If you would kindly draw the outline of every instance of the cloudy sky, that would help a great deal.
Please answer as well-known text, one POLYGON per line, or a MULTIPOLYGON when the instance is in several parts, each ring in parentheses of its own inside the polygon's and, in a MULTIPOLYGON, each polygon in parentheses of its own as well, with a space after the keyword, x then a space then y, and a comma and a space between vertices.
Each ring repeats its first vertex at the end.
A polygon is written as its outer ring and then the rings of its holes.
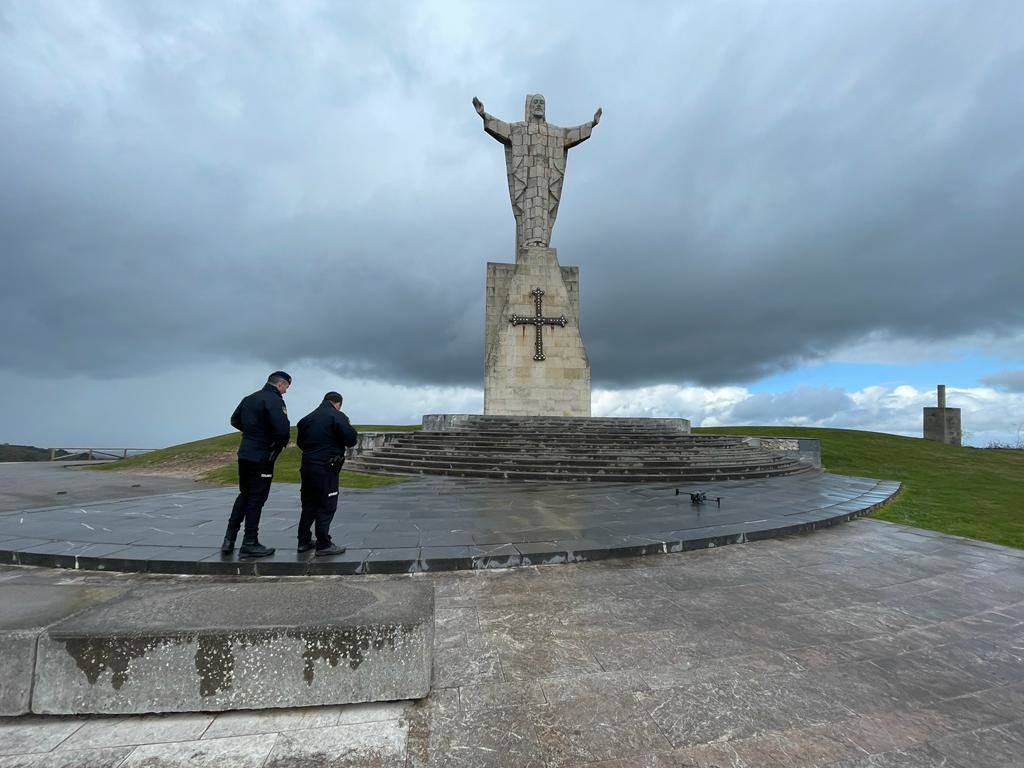
POLYGON ((922 406, 933 404, 935 383, 946 383, 970 442, 1015 441, 1024 423, 1024 9, 1019 0, 847 0, 684 2, 217 2, 0 0, 0 304, 2 311, 0 442, 153 447, 224 432, 236 401, 280 366, 294 374, 289 407, 301 415, 329 388, 340 389, 356 423, 413 423, 425 412, 479 412, 482 407, 483 291, 486 261, 513 261, 514 230, 500 146, 485 135, 469 101, 477 95, 497 117, 521 120, 525 93, 544 92, 550 122, 575 126, 605 108, 593 138, 570 153, 563 199, 552 240, 562 263, 581 266, 582 330, 593 368, 595 415, 685 416, 700 424, 822 425, 919 434, 922 406))

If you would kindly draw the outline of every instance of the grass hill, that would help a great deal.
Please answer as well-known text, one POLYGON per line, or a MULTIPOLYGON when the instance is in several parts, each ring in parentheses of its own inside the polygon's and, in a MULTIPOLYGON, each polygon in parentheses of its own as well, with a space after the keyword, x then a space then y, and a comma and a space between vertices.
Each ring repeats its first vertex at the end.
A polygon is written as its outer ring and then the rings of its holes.
POLYGON ((880 519, 1024 549, 1024 450, 986 449, 951 446, 924 440, 879 433, 850 430, 780 427, 695 428, 698 433, 737 434, 759 436, 784 436, 822 439, 822 464, 831 472, 903 481, 903 491, 898 499, 875 515, 880 519))
MULTIPOLYGON (((0 445, 0 462, 50 461, 50 453, 50 449, 4 443, 0 445)), ((56 456, 62 456, 68 455, 64 450, 58 450, 56 456)))
MULTIPOLYGON (((876 515, 882 519, 1024 549, 1024 450, 959 448, 917 439, 878 433, 849 430, 781 427, 717 427, 696 429, 700 433, 821 438, 824 465, 830 472, 903 481, 904 491, 897 500, 876 515)), ((129 470, 173 474, 224 484, 237 483, 235 455, 240 435, 235 433, 184 444, 94 468, 106 471, 129 470)), ((299 452, 294 446, 294 442, 281 456, 274 471, 277 482, 298 482, 299 452)), ((345 471, 342 475, 342 485, 351 488, 373 488, 403 480, 345 471)), ((419 429, 418 425, 405 427, 383 426, 357 426, 360 431, 419 429)))
MULTIPOLYGON (((238 481, 236 457, 240 436, 237 432, 170 447, 91 468, 100 471, 131 471, 187 477, 219 484, 232 485, 238 481)), ((275 482, 300 483, 299 473, 300 453, 295 444, 296 435, 293 427, 291 442, 275 464, 275 482)), ((373 488, 401 482, 407 478, 377 476, 343 470, 341 483, 346 488, 373 488)), ((407 426, 354 425, 358 431, 407 431, 419 429, 419 425, 407 426)))

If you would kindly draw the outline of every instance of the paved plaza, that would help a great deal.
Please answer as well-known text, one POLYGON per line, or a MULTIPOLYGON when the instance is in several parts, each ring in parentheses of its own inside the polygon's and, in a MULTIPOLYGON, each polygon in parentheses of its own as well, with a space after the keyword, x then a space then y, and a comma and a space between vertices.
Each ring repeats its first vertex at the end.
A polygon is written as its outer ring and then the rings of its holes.
POLYGON ((191 479, 116 471, 92 471, 73 468, 62 462, 0 462, 0 513, 25 509, 43 508, 165 493, 183 492, 212 486, 191 479))
MULTIPOLYGON (((863 518, 805 535, 683 553, 539 567, 394 576, 306 577, 317 583, 410 579, 433 584, 436 597, 435 667, 431 695, 419 702, 237 713, 118 717, 23 717, 0 720, 0 768, 171 766, 279 768, 286 766, 519 767, 665 768, 669 767, 998 768, 1024 765, 1024 552, 863 518)), ((8 566, 0 569, 2 583, 106 585, 219 581, 224 577, 91 573, 8 566)))
POLYGON ((236 489, 204 489, 45 508, 0 512, 0 562, 84 569, 178 573, 278 575, 396 573, 536 565, 683 551, 808 530, 868 513, 897 493, 900 484, 811 471, 783 477, 696 484, 540 483, 425 477, 370 491, 345 490, 331 533, 349 551, 331 558, 296 552, 299 485, 275 484, 261 520, 260 541, 279 550, 273 557, 248 560, 218 552, 236 489), (707 491, 707 503, 692 504, 689 493, 707 491))

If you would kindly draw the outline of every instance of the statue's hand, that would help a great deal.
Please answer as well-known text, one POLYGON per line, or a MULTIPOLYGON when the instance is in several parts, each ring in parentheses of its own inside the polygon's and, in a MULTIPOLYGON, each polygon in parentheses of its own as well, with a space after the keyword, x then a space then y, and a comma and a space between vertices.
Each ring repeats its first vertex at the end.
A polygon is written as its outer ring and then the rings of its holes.
POLYGON ((482 117, 485 115, 484 106, 482 102, 475 96, 472 101, 474 107, 477 113, 482 117))
POLYGON ((594 126, 598 125, 600 121, 602 114, 602 109, 598 108, 594 115, 593 122, 594 126))

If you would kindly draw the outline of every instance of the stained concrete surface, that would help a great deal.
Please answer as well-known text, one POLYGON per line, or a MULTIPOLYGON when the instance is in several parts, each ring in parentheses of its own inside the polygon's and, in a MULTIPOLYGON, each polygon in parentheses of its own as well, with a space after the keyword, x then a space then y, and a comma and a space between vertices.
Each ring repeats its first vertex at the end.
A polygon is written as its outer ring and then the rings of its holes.
MULTIPOLYGON (((1005 768, 1024 764, 1024 552, 871 520, 859 520, 813 534, 680 554, 506 570, 358 577, 363 580, 413 580, 433 585, 436 597, 434 683, 429 698, 412 706, 383 705, 150 717, 27 717, 0 719, 0 768, 17 765, 174 766, 213 764, 239 766, 402 766, 406 768, 514 766, 588 766, 592 768, 726 767, 733 768, 873 768, 886 767, 1005 768)), ((4 567, 0 580, 20 584, 157 584, 167 578, 4 567)), ((344 583, 348 577, 317 577, 309 583, 344 583)))
POLYGON ((194 490, 213 486, 187 479, 122 472, 102 471, 66 466, 58 462, 0 462, 0 512, 32 509, 194 490))
MULTIPOLYGON (((433 625, 433 591, 427 583, 377 582, 334 584, 295 584, 267 581, 261 583, 221 584, 188 583, 143 585, 48 628, 39 637, 30 710, 37 713, 99 714, 256 709, 423 698, 430 690, 433 625)), ((0 599, 10 590, 34 589, 0 584, 0 599)))
POLYGON ((0 716, 29 713, 37 648, 37 639, 42 630, 121 594, 123 590, 117 587, 58 585, 47 584, 36 585, 0 584, 0 716))

